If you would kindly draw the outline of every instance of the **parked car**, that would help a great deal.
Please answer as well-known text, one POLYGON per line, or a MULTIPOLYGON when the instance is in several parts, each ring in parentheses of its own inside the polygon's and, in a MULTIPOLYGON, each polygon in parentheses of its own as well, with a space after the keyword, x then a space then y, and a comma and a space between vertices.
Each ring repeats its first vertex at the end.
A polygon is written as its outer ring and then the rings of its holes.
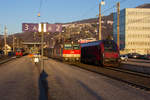
POLYGON ((120 55, 121 62, 122 61, 128 61, 128 56, 126 55, 120 55))
POLYGON ((133 53, 132 56, 133 54, 133 58, 140 58, 141 55, 137 53, 133 53))
POLYGON ((132 58, 133 57, 132 53, 129 53, 127 54, 128 58, 132 58))
POLYGON ((150 60, 150 54, 146 54, 148 55, 145 55, 145 58, 148 60, 150 60))
POLYGON ((130 53, 128 54, 127 54, 129 58, 140 58, 142 56, 140 54, 136 53, 130 53))
POLYGON ((140 55, 139 59, 146 59, 146 55, 140 55))

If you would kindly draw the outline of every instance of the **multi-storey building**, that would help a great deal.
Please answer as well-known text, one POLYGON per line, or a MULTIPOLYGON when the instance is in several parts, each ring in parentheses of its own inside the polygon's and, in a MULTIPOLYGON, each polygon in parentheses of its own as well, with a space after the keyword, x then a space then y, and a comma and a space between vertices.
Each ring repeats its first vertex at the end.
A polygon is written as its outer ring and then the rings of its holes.
MULTIPOLYGON (((146 54, 150 54, 150 9, 148 8, 126 8, 120 11, 120 29, 120 49, 125 51, 127 53, 135 53, 146 54)), ((117 13, 114 13, 113 20, 114 20, 113 27, 113 36, 115 41, 117 42, 117 13)))

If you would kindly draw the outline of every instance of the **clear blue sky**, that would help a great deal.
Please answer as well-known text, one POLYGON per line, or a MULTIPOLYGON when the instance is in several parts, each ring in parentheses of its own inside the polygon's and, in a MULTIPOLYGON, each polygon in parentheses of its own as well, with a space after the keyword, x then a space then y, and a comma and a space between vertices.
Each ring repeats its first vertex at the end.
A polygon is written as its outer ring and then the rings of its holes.
MULTIPOLYGON (((2 34, 5 25, 7 26, 9 35, 12 31, 12 33, 21 32, 22 30, 22 24, 23 22, 30 23, 49 22, 49 23, 66 22, 70 22, 84 19, 91 18, 95 18, 98 13, 98 5, 100 0, 0 0, 0 34, 2 34), (39 10, 39 8, 41 13, 41 17, 39 19, 37 16, 39 10), (40 5, 40 1, 42 1, 42 4, 41 9, 40 10, 40 5)), ((126 8, 132 8, 145 3, 150 3, 150 0, 105 0, 105 6, 102 6, 102 9, 103 15, 107 15, 116 10, 115 7, 106 11, 106 10, 114 5, 119 1, 124 1, 120 3, 121 9, 126 8)))

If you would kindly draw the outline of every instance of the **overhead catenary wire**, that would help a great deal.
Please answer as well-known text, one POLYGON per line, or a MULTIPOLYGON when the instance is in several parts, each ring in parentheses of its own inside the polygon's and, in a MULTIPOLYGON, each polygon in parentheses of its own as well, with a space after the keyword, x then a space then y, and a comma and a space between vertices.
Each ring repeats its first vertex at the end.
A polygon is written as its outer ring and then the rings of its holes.
MULTIPOLYGON (((81 19, 87 15, 95 9, 96 9, 95 5, 92 5, 92 7, 86 11, 84 12, 86 13, 81 14, 83 15, 76 17, 79 19, 81 19)), ((44 2, 45 1, 46 3, 47 0, 39 0, 40 2, 39 3, 38 16, 39 17, 41 17, 41 10, 43 6, 44 2)), ((103 10, 102 11, 102 15, 103 15, 107 12, 113 9, 114 8, 116 8, 116 4, 115 4, 111 6, 110 7, 103 10)), ((117 1, 120 2, 121 5, 123 3, 129 0, 119 0, 121 1, 117 1)), ((104 0, 104 1, 105 1, 106 0, 104 0)), ((95 14, 95 16, 96 16, 96 15, 95 14)))
POLYGON ((38 13, 38 17, 40 17, 41 9, 43 1, 44 0, 40 0, 39 10, 38 13))
MULTIPOLYGON (((114 9, 112 8, 116 8, 116 4, 114 4, 114 5, 108 8, 103 10, 102 14, 106 13, 108 11, 114 9)), ((122 0, 117 2, 120 2, 120 4, 126 2, 128 0, 122 0)))
MULTIPOLYGON (((80 19, 81 18, 85 16, 91 12, 92 11, 94 10, 92 9, 96 9, 95 5, 94 4, 91 8, 82 15, 81 15, 80 19)), ((103 10, 102 13, 104 16, 104 13, 109 12, 107 11, 114 9, 112 8, 116 8, 116 4, 114 4, 114 5, 110 7, 103 10)), ((127 1, 128 0, 121 0, 117 2, 123 3, 127 1)))
MULTIPOLYGON (((41 10, 43 6, 44 1, 42 0, 40 0, 39 4, 40 2, 38 12, 38 17, 40 17, 41 11, 41 10)), ((44 0, 46 1, 48 0, 44 0)))
POLYGON ((39 5, 38 10, 36 15, 37 17, 37 21, 39 24, 40 20, 42 20, 41 14, 43 5, 46 1, 47 3, 47 0, 39 0, 39 5), (45 2, 44 3, 44 1, 45 1, 45 2))
POLYGON ((88 14, 90 14, 88 13, 92 11, 97 8, 95 6, 94 4, 91 8, 82 15, 80 16, 82 17, 86 16, 88 14))

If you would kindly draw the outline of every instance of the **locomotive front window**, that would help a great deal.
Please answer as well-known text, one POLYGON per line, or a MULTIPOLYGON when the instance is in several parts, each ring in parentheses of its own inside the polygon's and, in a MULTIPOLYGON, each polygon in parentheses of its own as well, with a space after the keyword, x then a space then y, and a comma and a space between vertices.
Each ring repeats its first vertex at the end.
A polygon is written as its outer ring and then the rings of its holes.
POLYGON ((117 51, 117 47, 116 44, 110 41, 105 41, 104 44, 104 50, 107 51, 111 51, 109 52, 116 51, 117 51))
POLYGON ((72 45, 70 44, 65 44, 64 47, 64 49, 69 50, 73 49, 72 48, 72 45))
POLYGON ((73 49, 77 50, 80 49, 79 45, 73 45, 73 49))

